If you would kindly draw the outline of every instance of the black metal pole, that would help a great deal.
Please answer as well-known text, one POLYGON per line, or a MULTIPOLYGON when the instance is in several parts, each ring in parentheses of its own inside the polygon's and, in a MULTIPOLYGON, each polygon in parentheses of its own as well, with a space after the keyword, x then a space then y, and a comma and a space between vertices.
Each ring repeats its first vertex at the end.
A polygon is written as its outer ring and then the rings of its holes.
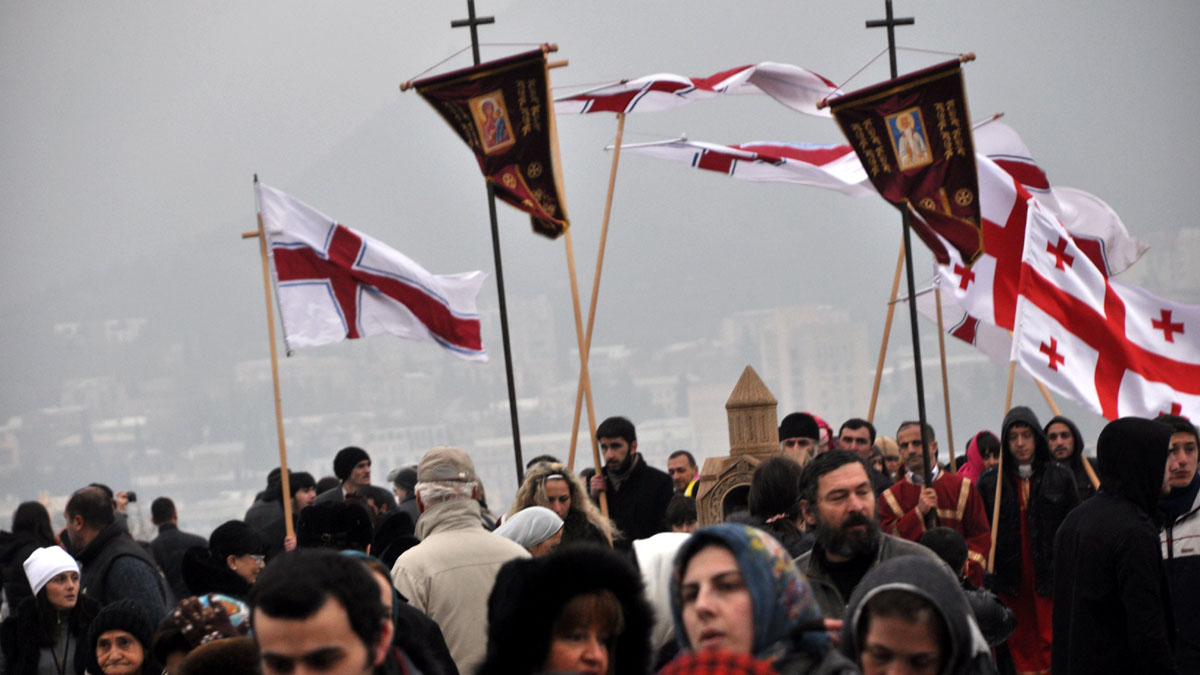
MULTIPOLYGON (((926 431, 927 426, 924 393, 922 366, 917 319, 916 297, 912 255, 910 213, 905 205, 902 211, 902 223, 905 254, 907 289, 910 300, 908 304, 910 318, 918 410, 924 463, 924 479, 926 487, 932 487, 932 464, 929 452, 929 442, 926 431)), ((867 21, 866 27, 886 27, 887 31, 890 62, 890 72, 893 79, 898 77, 894 27, 898 25, 913 25, 916 20, 910 17, 896 19, 893 14, 892 0, 886 0, 886 19, 867 21)))
MULTIPOLYGON (((499 308, 512 433, 518 486, 523 482, 524 467, 520 439, 517 404, 513 371, 502 265, 494 187, 491 183, 487 183, 487 191, 490 222, 499 304, 499 308)), ((468 19, 452 21, 451 28, 470 27, 473 61, 476 66, 481 63, 477 26, 494 23, 494 17, 475 17, 474 0, 468 0, 468 19)))

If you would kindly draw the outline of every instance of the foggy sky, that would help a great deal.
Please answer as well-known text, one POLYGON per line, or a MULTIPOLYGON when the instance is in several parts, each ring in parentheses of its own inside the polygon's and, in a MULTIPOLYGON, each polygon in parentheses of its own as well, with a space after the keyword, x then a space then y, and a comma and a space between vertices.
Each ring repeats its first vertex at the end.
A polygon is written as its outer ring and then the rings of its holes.
MULTIPOLYGON (((196 371, 229 372, 242 360, 267 356, 258 245, 239 236, 255 227, 253 174, 442 273, 493 269, 484 185, 471 154, 428 104, 398 86, 469 43, 467 31, 448 26, 467 12, 460 2, 15 2, 0 2, 0 200, 8 221, 0 231, 0 306, 5 374, 0 383, 0 422, 58 402, 58 370, 44 348, 55 323, 143 316, 188 347, 185 357, 196 371)), ((1200 63, 1200 4, 1187 0, 1147 3, 975 2, 896 2, 898 16, 916 16, 916 25, 897 30, 901 47, 978 55, 964 70, 972 119, 1003 111, 1055 184, 1086 189, 1107 201, 1137 236, 1157 244, 1182 227, 1193 227, 1200 143, 1190 122, 1200 105, 1195 64, 1200 63)), ((858 199, 798 186, 748 183, 627 155, 620 166, 593 345, 624 344, 647 350, 715 334, 719 320, 739 310, 800 304, 851 306, 876 350, 900 234, 898 215, 880 199, 858 199)), ((883 2, 576 2, 479 0, 477 10, 498 20, 480 29, 484 50, 487 59, 555 41, 571 66, 551 72, 557 90, 666 71, 695 77, 767 60, 801 65, 842 84, 886 46, 885 32, 862 24, 883 15, 883 2)), ((734 97, 628 118, 625 142, 687 137, 721 144, 756 141, 843 142, 834 122, 795 114, 764 97, 734 97)), ((558 118, 565 184, 583 301, 590 291, 615 123, 613 115, 558 118)), ((575 344, 563 244, 532 235, 526 216, 499 205, 508 296, 551 298, 560 342, 575 344)), ((135 366, 87 352, 77 357, 98 375, 135 366)), ((886 56, 845 85, 848 91, 887 78, 886 56)), ((898 57, 904 72, 950 56, 905 50, 898 57)), ((1104 421, 1076 406, 1063 405, 1093 439, 1104 421)), ((954 417, 960 435, 1000 421, 999 403, 988 420, 954 417)), ((32 499, 35 489, 10 476, 0 493, 32 499)), ((296 359, 338 355, 357 346, 343 343, 297 354, 296 359)), ((596 402, 598 416, 623 412, 616 397, 596 402)), ((495 307, 494 276, 480 295, 480 310, 495 307)), ((930 257, 919 251, 917 282, 930 279, 930 257)), ((1137 266, 1163 266, 1165 252, 1156 247, 1137 266)), ((492 368, 504 368, 499 341, 488 344, 492 368)), ((1021 385, 1016 399, 1039 403, 1031 387, 1021 385)), ((893 332, 893 352, 908 345, 907 332, 893 332)), ((1005 374, 998 368, 993 386, 1002 400, 1005 374)), ((470 65, 466 52, 442 68, 470 65)), ((272 400, 262 399, 261 416, 273 416, 272 400)), ((394 350, 426 348, 396 340, 394 350)), ((932 402, 931 421, 943 419, 932 402)))

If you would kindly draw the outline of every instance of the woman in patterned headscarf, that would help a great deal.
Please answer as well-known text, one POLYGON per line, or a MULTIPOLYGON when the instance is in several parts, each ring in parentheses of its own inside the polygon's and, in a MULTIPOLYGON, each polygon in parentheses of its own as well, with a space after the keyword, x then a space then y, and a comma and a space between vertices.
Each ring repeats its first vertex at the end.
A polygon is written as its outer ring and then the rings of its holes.
POLYGON ((788 554, 778 542, 763 531, 744 525, 722 524, 698 529, 678 552, 673 575, 671 605, 681 652, 687 653, 713 649, 747 654, 768 662, 782 675, 817 673, 858 673, 856 666, 831 648, 815 599, 788 554))

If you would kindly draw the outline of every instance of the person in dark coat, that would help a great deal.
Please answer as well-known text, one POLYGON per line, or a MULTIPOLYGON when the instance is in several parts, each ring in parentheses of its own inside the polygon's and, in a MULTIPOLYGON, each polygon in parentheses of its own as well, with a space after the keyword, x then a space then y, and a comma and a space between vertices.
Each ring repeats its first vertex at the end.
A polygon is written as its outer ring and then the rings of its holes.
POLYGON ((1158 507, 1162 522, 1160 538, 1175 619, 1176 639, 1175 651, 1176 665, 1181 672, 1200 672, 1200 597, 1200 516, 1200 473, 1197 469, 1200 458, 1200 435, 1190 421, 1180 416, 1161 414, 1154 419, 1173 427, 1167 466, 1170 491, 1160 499, 1158 507))
POLYGON ((153 524, 158 527, 159 534, 151 543, 151 552, 167 580, 176 599, 182 599, 191 595, 182 577, 182 562, 184 554, 191 547, 204 547, 208 544, 203 537, 181 531, 177 525, 178 518, 174 502, 166 497, 159 497, 151 503, 151 516, 153 524))
POLYGON ((67 527, 76 558, 82 566, 81 577, 82 591, 105 605, 120 599, 133 599, 143 606, 153 621, 157 621, 167 614, 168 604, 174 602, 169 587, 150 554, 132 539, 123 522, 115 518, 111 497, 99 486, 89 486, 74 492, 65 507, 67 527))
POLYGON ((748 495, 749 514, 753 520, 752 524, 763 529, 776 538, 785 548, 793 559, 811 550, 815 542, 815 535, 800 529, 803 518, 800 500, 800 480, 802 469, 798 463, 789 457, 781 455, 765 459, 753 472, 748 495))
POLYGON ((98 602, 80 593, 78 563, 58 545, 37 549, 29 555, 22 569, 34 593, 17 606, 14 614, 0 624, 0 648, 3 652, 5 672, 14 675, 32 675, 47 672, 84 674, 89 650, 79 647, 87 642, 89 624, 102 608, 98 602))
POLYGON ((605 547, 582 544, 543 557, 514 559, 500 568, 488 602, 488 639, 486 659, 476 675, 525 675, 544 672, 599 672, 638 675, 649 672, 651 661, 650 632, 654 615, 644 597, 643 584, 637 570, 620 555, 605 547), (572 641, 584 646, 580 653, 570 653, 572 641), (574 635, 586 635, 585 641, 571 640, 574 635))
POLYGON ((23 569, 24 562, 35 549, 58 545, 52 528, 48 511, 40 502, 22 502, 13 513, 11 536, 0 551, 0 573, 3 579, 3 590, 10 609, 15 610, 22 601, 33 594, 23 569))
POLYGON ((966 576, 966 564, 968 560, 968 546, 961 534, 949 528, 943 527, 935 527, 926 532, 920 539, 919 543, 933 551, 958 575, 959 582, 978 625, 989 646, 996 647, 1004 643, 1016 628, 1016 620, 1012 611, 1003 605, 994 593, 974 585, 966 576))
POLYGON ((1065 416, 1059 415, 1052 418, 1046 425, 1044 430, 1054 459, 1068 468, 1074 476, 1081 501, 1089 498, 1095 494, 1096 490, 1084 466, 1084 440, 1076 424, 1065 416))
POLYGON ((936 561, 916 556, 906 556, 885 561, 867 573, 850 598, 843 626, 840 647, 842 653, 858 662, 866 673, 893 672, 933 672, 942 675, 995 675, 997 670, 988 647, 956 579, 945 566, 936 561), (914 661, 927 663, 929 667, 919 670, 911 666, 914 661))
POLYGON ((597 502, 601 491, 606 494, 610 517, 615 525, 625 536, 614 545, 623 550, 629 550, 633 540, 645 538, 667 530, 666 510, 674 491, 674 484, 668 474, 647 464, 642 455, 637 452, 636 432, 633 424, 625 417, 610 417, 597 426, 596 437, 605 461, 602 473, 591 477, 589 489, 591 495, 597 502))
POLYGON ((207 548, 195 547, 186 550, 182 563, 182 573, 191 595, 222 594, 244 601, 264 564, 265 544, 255 530, 242 521, 230 520, 217 527, 210 536, 207 548))
POLYGON ((1049 669, 1051 655, 1054 572, 1054 535, 1066 516, 1079 502, 1075 479, 1069 470, 1053 460, 1042 426, 1030 408, 1019 406, 1009 411, 1004 420, 1001 433, 1001 464, 986 470, 980 477, 978 486, 989 520, 993 519, 993 507, 999 479, 1003 478, 999 519, 990 523, 996 534, 994 574, 985 579, 985 586, 994 591, 1017 617, 1017 628, 1008 642, 1016 670, 1036 672, 1049 669))
POLYGON ((1055 538, 1054 635, 1052 669, 1055 674, 1140 673, 1176 673, 1172 652, 1173 622, 1166 577, 1158 542, 1157 506, 1166 486, 1164 478, 1172 428, 1156 421, 1127 417, 1111 421, 1099 435, 1097 451, 1102 483, 1097 495, 1067 516, 1055 538))

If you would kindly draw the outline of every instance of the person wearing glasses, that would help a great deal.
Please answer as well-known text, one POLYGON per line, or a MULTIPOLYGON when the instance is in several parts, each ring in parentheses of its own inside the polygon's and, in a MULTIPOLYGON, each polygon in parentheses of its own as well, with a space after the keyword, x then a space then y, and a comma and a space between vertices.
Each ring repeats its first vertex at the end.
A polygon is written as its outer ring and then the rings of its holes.
POLYGON ((192 547, 185 553, 182 568, 184 579, 192 595, 204 595, 210 593, 221 593, 244 601, 264 566, 265 543, 253 528, 239 520, 230 520, 217 527, 210 536, 207 549, 200 547, 192 547))

